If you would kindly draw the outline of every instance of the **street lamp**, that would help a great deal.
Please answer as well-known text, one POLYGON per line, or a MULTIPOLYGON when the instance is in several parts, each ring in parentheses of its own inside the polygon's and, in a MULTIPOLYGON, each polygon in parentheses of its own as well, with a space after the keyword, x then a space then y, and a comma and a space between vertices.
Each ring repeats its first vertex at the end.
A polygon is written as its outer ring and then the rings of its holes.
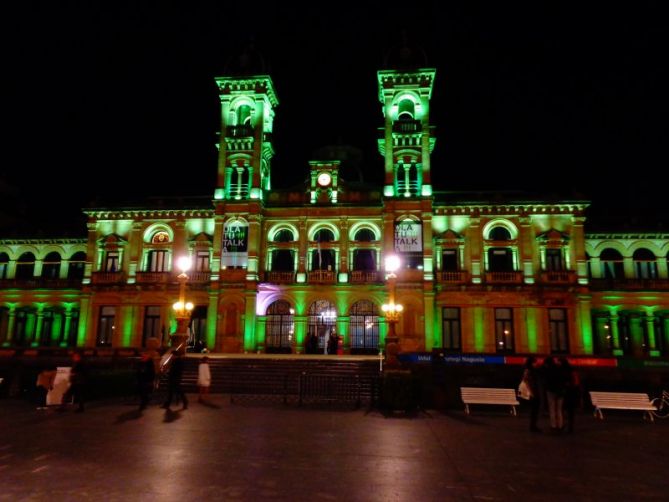
POLYGON ((390 255, 385 258, 385 269, 387 273, 387 281, 389 292, 389 299, 388 303, 382 305, 382 310, 385 315, 386 321, 388 324, 388 332, 386 338, 386 368, 391 369, 399 367, 399 362, 397 358, 397 354, 399 350, 398 338, 396 334, 396 325, 403 310, 403 306, 395 302, 395 297, 396 281, 397 277, 395 273, 400 268, 400 258, 396 255, 390 255))
POLYGON ((188 340, 188 334, 187 330, 191 312, 194 305, 190 302, 186 302, 185 293, 186 283, 189 277, 186 273, 191 267, 191 259, 186 256, 182 256, 177 261, 177 268, 182 271, 177 277, 180 286, 179 293, 179 300, 173 304, 177 322, 177 327, 176 331, 172 336, 172 344, 175 348, 176 352, 184 353, 187 340, 188 340))

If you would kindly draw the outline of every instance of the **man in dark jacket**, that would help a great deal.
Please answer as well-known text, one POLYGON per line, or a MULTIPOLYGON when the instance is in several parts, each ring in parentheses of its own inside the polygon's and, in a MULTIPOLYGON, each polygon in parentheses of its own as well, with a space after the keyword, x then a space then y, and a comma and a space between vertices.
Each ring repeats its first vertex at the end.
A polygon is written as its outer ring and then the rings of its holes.
POLYGON ((188 408, 188 401, 184 392, 181 386, 181 383, 184 366, 184 359, 182 355, 174 351, 168 378, 168 393, 167 398, 162 407, 169 410, 173 395, 178 403, 179 397, 183 404, 183 408, 184 410, 188 408))

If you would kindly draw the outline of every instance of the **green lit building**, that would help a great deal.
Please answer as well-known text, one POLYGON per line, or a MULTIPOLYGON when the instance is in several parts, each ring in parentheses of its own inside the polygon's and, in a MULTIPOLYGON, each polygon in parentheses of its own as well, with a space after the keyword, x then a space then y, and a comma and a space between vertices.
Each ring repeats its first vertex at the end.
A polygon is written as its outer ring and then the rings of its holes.
POLYGON ((0 239, 0 343, 5 347, 142 347, 150 336, 165 340, 176 327, 172 307, 178 295, 176 258, 188 254, 194 263, 187 284, 187 299, 193 303, 189 343, 206 345, 212 352, 304 352, 307 337, 317 335, 321 350, 327 335, 334 330, 342 337, 345 353, 376 353, 384 347, 388 324, 381 307, 388 300, 389 288, 383 267, 384 257, 397 253, 402 263, 397 275, 397 300, 404 308, 396 328, 402 350, 508 354, 551 353, 666 357, 669 351, 669 234, 587 234, 585 212, 588 202, 575 200, 552 202, 520 197, 493 198, 474 194, 442 192, 432 182, 431 156, 437 140, 430 122, 430 103, 436 71, 430 68, 378 71, 378 98, 382 106, 378 150, 384 161, 384 185, 369 186, 342 178, 340 161, 316 159, 303 166, 306 184, 294 189, 274 188, 272 133, 279 101, 272 79, 266 75, 217 77, 221 111, 217 183, 209 196, 128 207, 87 208, 87 234, 80 239, 0 239))

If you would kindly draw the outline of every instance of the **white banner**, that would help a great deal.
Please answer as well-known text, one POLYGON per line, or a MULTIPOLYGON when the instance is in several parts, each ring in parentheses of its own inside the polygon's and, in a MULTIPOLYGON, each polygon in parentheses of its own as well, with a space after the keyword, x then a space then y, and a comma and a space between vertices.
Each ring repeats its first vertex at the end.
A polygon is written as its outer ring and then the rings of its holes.
POLYGON ((395 252, 401 253, 414 252, 422 252, 422 223, 414 220, 404 220, 395 224, 395 233, 394 237, 395 247, 395 252))
POLYGON ((248 262, 248 227, 245 223, 237 221, 225 222, 224 229, 222 247, 222 254, 221 265, 224 267, 246 267, 248 262))

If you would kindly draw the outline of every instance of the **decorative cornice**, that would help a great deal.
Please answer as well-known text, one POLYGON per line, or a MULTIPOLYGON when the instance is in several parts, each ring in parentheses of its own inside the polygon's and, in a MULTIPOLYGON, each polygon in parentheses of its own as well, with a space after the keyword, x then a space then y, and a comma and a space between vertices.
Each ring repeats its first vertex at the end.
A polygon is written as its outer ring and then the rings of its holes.
POLYGON ((521 216, 527 216, 549 214, 570 214, 583 212, 589 205, 588 203, 576 202, 567 202, 556 204, 537 204, 509 203, 495 204, 465 203, 454 205, 435 205, 434 212, 435 215, 467 215, 480 216, 485 215, 498 216, 502 215, 521 216))
POLYGON ((85 238, 42 238, 38 239, 0 239, 0 245, 47 245, 52 244, 52 245, 75 244, 87 244, 88 240, 85 238))
POLYGON ((215 80, 219 90, 219 95, 221 98, 226 95, 235 94, 265 94, 268 98, 271 104, 275 107, 279 104, 278 99, 275 93, 271 77, 266 75, 259 76, 239 77, 216 77, 215 80))
POLYGON ((637 240, 641 239, 662 240, 669 239, 669 233, 650 233, 628 232, 600 232, 596 233, 585 233, 585 239, 611 240, 612 239, 628 239, 637 240))
POLYGON ((151 209, 143 210, 139 209, 127 210, 98 210, 92 209, 84 211, 87 216, 100 220, 132 220, 144 218, 159 218, 163 219, 183 217, 186 218, 213 218, 215 213, 214 209, 151 209))

